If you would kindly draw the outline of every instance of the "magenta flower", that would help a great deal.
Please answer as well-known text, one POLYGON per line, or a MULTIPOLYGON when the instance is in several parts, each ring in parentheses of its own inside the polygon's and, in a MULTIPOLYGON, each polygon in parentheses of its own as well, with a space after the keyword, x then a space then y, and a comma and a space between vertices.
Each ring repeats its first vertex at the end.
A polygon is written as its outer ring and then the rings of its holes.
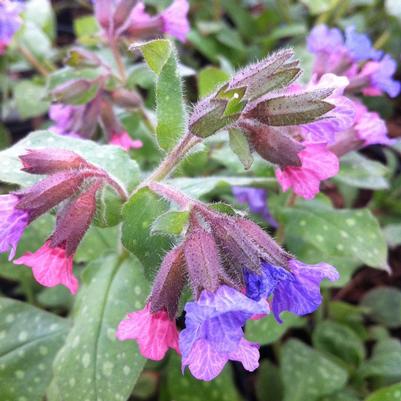
POLYGON ((244 203, 248 204, 251 212, 259 215, 267 222, 273 227, 277 227, 278 225, 276 221, 271 214, 269 210, 268 205, 267 191, 261 188, 245 187, 233 186, 232 189, 233 194, 239 203, 244 203))
POLYGON ((8 195, 1 195, 0 198, 0 252, 9 252, 9 260, 14 258, 16 251, 17 245, 29 222, 29 217, 27 212, 16 207, 19 201, 17 196, 10 194, 8 195))
POLYGON ((125 319, 121 321, 118 327, 116 335, 120 341, 129 340, 137 340, 141 354, 146 358, 154 360, 161 360, 165 355, 170 347, 178 352, 178 332, 176 327, 175 320, 170 320, 166 311, 159 311, 152 314, 150 302, 142 310, 128 314, 125 319))
POLYGON ((367 108, 361 103, 355 101, 355 106, 357 111, 356 120, 354 127, 354 130, 359 140, 363 141, 363 146, 366 146, 374 144, 378 144, 389 145, 394 142, 388 137, 388 133, 385 121, 381 118, 377 112, 369 112, 367 108))
POLYGON ((339 170, 339 162, 337 156, 328 149, 326 144, 322 143, 304 143, 305 147, 298 155, 301 161, 302 165, 298 167, 296 166, 286 166, 283 170, 279 168, 275 171, 276 176, 281 186, 283 191, 287 191, 291 187, 297 195, 307 199, 312 199, 319 192, 320 182, 336 175, 339 170))
POLYGON ((31 268, 36 281, 42 285, 48 287, 53 287, 60 284, 68 288, 72 294, 76 294, 78 287, 78 281, 73 274, 73 255, 67 255, 66 249, 62 246, 51 247, 51 240, 47 240, 43 246, 33 253, 29 252, 14 261, 15 264, 20 265, 25 265, 31 268))
POLYGON ((20 14, 23 10, 23 6, 20 2, 8 0, 4 0, 0 2, 0 55, 4 54, 15 33, 17 32, 20 27, 22 20, 20 14))
POLYGON ((184 370, 187 365, 192 373, 197 379, 208 381, 216 377, 221 371, 229 359, 241 362, 246 370, 253 371, 258 367, 259 352, 258 345, 245 340, 242 326, 254 315, 269 313, 268 305, 264 300, 254 301, 232 288, 223 284, 215 293, 203 290, 197 302, 188 302, 185 307, 186 315, 186 327, 180 334, 179 343, 182 356, 182 366, 184 370))
POLYGON ((60 104, 52 104, 49 109, 49 118, 55 123, 49 129, 56 134, 69 136, 76 137, 80 137, 79 132, 75 132, 73 131, 75 123, 82 117, 84 106, 76 106, 60 104))
POLYGON ((143 37, 154 36, 161 33, 166 33, 176 38, 182 42, 185 42, 190 29, 190 25, 188 20, 189 4, 187 0, 174 0, 171 5, 159 14, 152 16, 145 11, 145 6, 143 2, 137 4, 132 11, 130 18, 130 26, 128 30, 131 35, 142 38, 143 37))
POLYGON ((118 146, 127 151, 131 149, 137 149, 142 148, 143 144, 141 140, 133 140, 127 132, 123 132, 119 133, 113 134, 109 142, 111 144, 118 146))
POLYGON ((281 323, 280 314, 285 311, 288 311, 298 315, 303 315, 308 314, 316 310, 320 305, 322 301, 322 297, 320 293, 320 282, 326 278, 331 281, 335 281, 339 279, 339 275, 334 267, 326 263, 321 263, 314 265, 305 264, 295 259, 291 259, 288 264, 288 269, 270 264, 266 262, 262 262, 263 271, 261 275, 257 275, 254 272, 246 271, 245 275, 246 285, 246 295, 255 301, 271 298, 272 310, 277 321, 281 323))

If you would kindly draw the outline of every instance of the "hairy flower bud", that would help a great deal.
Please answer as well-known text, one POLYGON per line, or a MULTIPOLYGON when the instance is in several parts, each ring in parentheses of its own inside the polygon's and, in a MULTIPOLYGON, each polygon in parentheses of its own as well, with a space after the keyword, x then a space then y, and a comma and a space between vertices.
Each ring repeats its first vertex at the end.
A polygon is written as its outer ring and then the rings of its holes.
POLYGON ((138 93, 123 88, 119 88, 112 92, 112 99, 115 104, 121 107, 128 108, 135 108, 139 107, 142 103, 142 100, 138 93))
POLYGON ((96 197, 97 191, 104 185, 103 181, 99 179, 95 179, 95 181, 90 184, 88 188, 83 189, 81 193, 67 203, 62 210, 58 213, 56 227, 54 234, 52 235, 50 245, 54 247, 60 246, 62 243, 67 255, 73 255, 84 235, 88 229, 96 211, 96 197))
POLYGON ((23 171, 33 174, 53 174, 65 170, 78 169, 88 167, 93 167, 80 156, 74 152, 69 150, 54 148, 47 148, 45 149, 28 149, 26 154, 19 156, 19 157, 23 164, 23 171))
POLYGON ((150 297, 149 298, 151 312, 154 313, 161 311, 166 311, 171 320, 174 320, 176 315, 180 296, 186 280, 186 273, 184 257, 184 250, 182 245, 174 248, 166 254, 154 282, 150 297))

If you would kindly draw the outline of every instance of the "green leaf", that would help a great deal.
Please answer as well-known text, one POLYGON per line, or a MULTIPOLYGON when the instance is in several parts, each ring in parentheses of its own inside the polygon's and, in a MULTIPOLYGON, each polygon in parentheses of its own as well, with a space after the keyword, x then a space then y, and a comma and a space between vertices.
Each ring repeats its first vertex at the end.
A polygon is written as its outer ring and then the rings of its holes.
POLYGON ((159 76, 156 83, 157 122, 156 133, 158 142, 162 149, 168 150, 172 148, 183 133, 185 129, 186 121, 186 111, 183 99, 183 92, 181 78, 179 72, 176 53, 172 43, 165 39, 157 39, 138 46, 142 52, 146 61, 151 69, 159 76))
POLYGON ((242 131, 235 128, 229 129, 229 143, 232 151, 236 154, 246 170, 250 169, 253 162, 253 158, 248 140, 242 131))
MULTIPOLYGON (((295 239, 300 239, 303 246, 315 251, 316 257, 326 257, 353 258, 372 267, 388 271, 387 258, 387 247, 380 227, 376 219, 368 209, 349 210, 345 209, 340 210, 327 207, 317 202, 303 202, 293 208, 284 210, 284 214, 286 218, 286 235, 295 239)), ((308 262, 318 262, 322 260, 312 260, 308 262)), ((287 244, 292 249, 292 242, 287 244)))
POLYGON ((44 60, 50 57, 52 53, 51 41, 47 35, 39 26, 34 23, 30 21, 26 21, 22 26, 16 36, 19 44, 26 48, 35 56, 41 60, 44 60))
POLYGON ((159 234, 178 235, 182 232, 188 221, 189 213, 188 211, 170 211, 161 215, 156 219, 152 225, 151 230, 151 234, 159 234))
POLYGON ((132 190, 139 181, 139 172, 136 162, 130 159, 128 154, 122 150, 112 145, 101 145, 92 141, 64 136, 57 135, 48 131, 35 131, 9 148, 0 152, 0 181, 25 186, 31 185, 42 177, 26 173, 21 171, 22 165, 18 156, 25 153, 27 149, 46 148, 60 148, 74 151, 82 156, 88 161, 104 169, 114 179, 128 191, 132 190))
POLYGON ((31 22, 35 24, 39 27, 52 39, 54 39, 55 33, 54 24, 55 26, 55 18, 51 3, 47 0, 30 0, 26 2, 24 13, 24 19, 31 22))
POLYGON ((191 196, 199 198, 215 190, 219 190, 226 189, 230 191, 232 186, 266 186, 267 184, 271 184, 275 182, 274 178, 241 177, 220 176, 208 176, 210 177, 192 178, 176 178, 168 180, 169 184, 176 187, 191 196))
POLYGON ((73 316, 73 327, 68 336, 65 344, 57 356, 54 365, 55 385, 62 396, 63 401, 85 400, 89 401, 108 400, 124 401, 128 398, 137 379, 146 361, 139 353, 137 346, 134 342, 120 342, 115 337, 116 328, 127 312, 142 308, 148 293, 148 285, 143 275, 143 270, 139 262, 133 257, 122 259, 112 254, 100 258, 90 264, 83 274, 82 286, 77 298, 73 316))
POLYGON ((389 247, 394 248, 401 244, 401 223, 397 224, 390 224, 385 227, 383 231, 387 242, 389 246, 389 247))
POLYGON ((287 331, 293 327, 301 327, 305 325, 306 321, 300 317, 288 312, 285 312, 280 315, 284 323, 280 324, 275 320, 273 315, 271 314, 258 320, 249 320, 246 325, 246 338, 250 341, 256 342, 264 345, 273 343, 282 337, 287 331))
POLYGON ((315 329, 312 338, 314 347, 319 350, 333 355, 343 360, 347 363, 353 366, 357 366, 362 362, 365 357, 365 349, 361 339, 352 329, 345 325, 332 321, 326 320, 318 324, 315 329))
POLYGON ((368 397, 367 397, 365 401, 400 401, 401 399, 401 383, 397 383, 397 384, 387 387, 381 389, 374 392, 368 397))
POLYGON ((321 14, 330 10, 337 4, 335 0, 302 0, 302 4, 303 3, 309 8, 310 12, 312 15, 316 15, 321 14))
POLYGON ((401 292, 398 288, 390 287, 379 287, 374 289, 373 289, 367 293, 362 300, 361 304, 369 309, 369 314, 375 321, 384 325, 390 328, 396 328, 401 327, 401 292))
POLYGON ((97 36, 99 32, 99 26, 95 17, 93 16, 82 16, 84 17, 75 18, 73 24, 74 32, 77 37, 79 42, 85 45, 90 45, 97 44, 98 40, 97 36))
POLYGON ((210 94, 216 90, 218 86, 227 81, 231 77, 228 73, 216 67, 209 66, 201 70, 198 75, 198 82, 199 98, 202 98, 210 94))
POLYGON ((44 99, 47 93, 45 87, 28 80, 21 80, 14 86, 14 96, 16 104, 17 109, 22 118, 30 118, 38 116, 45 113, 49 109, 50 102, 45 100, 44 99))
POLYGON ((194 379, 187 368, 183 376, 181 372, 181 362, 180 357, 175 354, 171 355, 167 371, 167 384, 170 397, 169 399, 177 401, 239 401, 239 396, 235 389, 230 366, 226 366, 224 370, 213 381, 207 382, 194 379))
POLYGON ((334 393, 334 394, 329 395, 322 398, 318 401, 361 401, 361 399, 357 394, 355 390, 348 389, 344 389, 334 393))
POLYGON ((318 351, 317 351, 297 340, 289 340, 284 346, 282 350, 281 365, 281 373, 284 386, 284 401, 314 401, 325 395, 328 395, 342 388, 345 384, 347 380, 347 371, 331 361, 318 351))
POLYGON ((390 171, 382 164, 378 162, 370 160, 357 152, 352 153, 348 154, 341 158, 341 168, 339 173, 334 179, 338 181, 354 187, 361 188, 378 190, 381 189, 386 189, 390 186, 386 177, 390 171))
POLYGON ((53 90, 53 89, 62 84, 66 83, 66 82, 75 80, 82 79, 90 81, 95 80, 101 75, 102 71, 101 69, 93 68, 88 68, 76 69, 69 67, 65 67, 56 71, 49 75, 47 85, 49 91, 53 90))
POLYGON ((268 359, 263 359, 260 363, 258 370, 257 380, 255 384, 256 393, 259 401, 273 401, 282 400, 283 394, 283 386, 282 381, 280 376, 280 372, 279 368, 275 365, 268 359))
POLYGON ((51 366, 56 353, 62 345, 68 331, 69 325, 67 320, 34 307, 28 304, 5 298, 0 298, 0 376, 1 400, 19 400, 42 401, 52 376, 51 366))
POLYGON ((397 339, 389 338, 379 341, 375 346, 371 358, 362 364, 358 372, 361 377, 381 377, 390 378, 398 380, 401 380, 401 342, 397 339))
POLYGON ((147 188, 140 188, 130 199, 125 205, 123 209, 122 242, 125 247, 137 256, 145 267, 145 273, 150 276, 159 265, 163 254, 169 248, 170 242, 169 238, 163 236, 151 234, 152 225, 156 218, 168 211, 168 206, 166 202, 161 199, 147 188))

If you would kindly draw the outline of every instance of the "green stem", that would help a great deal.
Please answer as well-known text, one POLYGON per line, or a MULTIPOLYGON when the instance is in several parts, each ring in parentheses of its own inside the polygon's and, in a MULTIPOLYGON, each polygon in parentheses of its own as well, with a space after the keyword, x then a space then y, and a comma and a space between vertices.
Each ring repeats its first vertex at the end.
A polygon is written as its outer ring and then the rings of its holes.
POLYGON ((43 65, 39 62, 39 61, 33 54, 30 50, 22 45, 19 45, 18 48, 24 57, 39 73, 45 77, 49 75, 50 71, 43 65))

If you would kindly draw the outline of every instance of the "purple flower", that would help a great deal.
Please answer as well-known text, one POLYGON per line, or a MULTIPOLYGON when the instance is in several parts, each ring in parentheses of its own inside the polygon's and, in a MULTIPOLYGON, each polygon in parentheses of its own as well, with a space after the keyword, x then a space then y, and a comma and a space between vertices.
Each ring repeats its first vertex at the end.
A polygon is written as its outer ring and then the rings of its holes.
POLYGON ((0 195, 0 250, 1 253, 10 251, 9 256, 9 260, 13 259, 15 255, 17 245, 28 223, 29 218, 27 212, 16 207, 19 200, 17 196, 13 195, 0 195))
POLYGON ((281 323, 280 314, 284 311, 289 311, 298 315, 304 315, 315 311, 321 303, 322 299, 320 292, 320 282, 325 278, 334 281, 339 279, 339 274, 333 266, 325 263, 321 263, 314 265, 305 264, 295 259, 290 259, 288 266, 288 270, 280 266, 273 265, 266 262, 262 262, 263 271, 261 276, 249 271, 245 274, 246 286, 246 292, 247 296, 256 301, 266 298, 272 297, 272 310, 277 321, 281 323))
POLYGON ((5 0, 0 3, 0 55, 3 54, 11 41, 14 35, 18 30, 22 22, 22 20, 19 15, 22 12, 23 8, 22 4, 16 1, 5 0))
POLYGON ((82 114, 81 111, 84 106, 75 106, 60 104, 55 104, 50 106, 49 113, 49 117, 54 123, 54 125, 50 127, 50 130, 57 134, 62 135, 78 137, 80 136, 79 133, 71 131, 74 124, 74 120, 76 120, 77 114, 82 114))
POLYGON ((307 39, 307 47, 309 51, 315 54, 322 53, 331 53, 343 47, 344 43, 343 36, 341 32, 338 28, 330 28, 325 25, 318 25, 312 29, 307 39))
POLYGON ((397 68, 397 63, 390 55, 386 54, 383 59, 377 62, 368 62, 362 70, 360 76, 367 77, 370 79, 370 85, 363 89, 363 94, 370 96, 377 96, 385 92, 392 98, 397 97, 401 90, 401 83, 393 79, 393 76, 397 68))
POLYGON ((268 303, 263 300, 255 301, 230 287, 222 285, 215 293, 203 290, 197 302, 190 302, 185 305, 186 317, 186 328, 180 333, 179 342, 179 347, 182 354, 182 365, 184 370, 187 365, 191 372, 196 378, 207 381, 211 380, 219 374, 228 360, 240 361, 246 369, 251 371, 257 368, 259 356, 258 345, 245 340, 242 326, 254 315, 269 313, 268 303))
POLYGON ((278 225, 276 221, 271 214, 268 207, 267 200, 267 191, 261 188, 245 187, 233 186, 232 189, 233 194, 239 203, 247 203, 251 212, 259 215, 267 222, 273 227, 277 227, 278 225))
POLYGON ((342 94, 349 83, 349 81, 346 77, 328 73, 322 76, 317 83, 313 83, 309 85, 310 89, 315 89, 334 88, 333 93, 325 100, 336 107, 324 115, 324 118, 318 120, 308 124, 302 125, 303 130, 306 131, 306 139, 310 141, 333 143, 337 132, 343 131, 351 127, 354 121, 355 113, 353 102, 342 94))
POLYGON ((382 56, 383 52, 376 49, 372 46, 372 43, 368 36, 362 33, 356 32, 354 27, 348 27, 345 32, 345 45, 354 61, 364 61, 369 59, 374 60, 379 60, 382 56))

